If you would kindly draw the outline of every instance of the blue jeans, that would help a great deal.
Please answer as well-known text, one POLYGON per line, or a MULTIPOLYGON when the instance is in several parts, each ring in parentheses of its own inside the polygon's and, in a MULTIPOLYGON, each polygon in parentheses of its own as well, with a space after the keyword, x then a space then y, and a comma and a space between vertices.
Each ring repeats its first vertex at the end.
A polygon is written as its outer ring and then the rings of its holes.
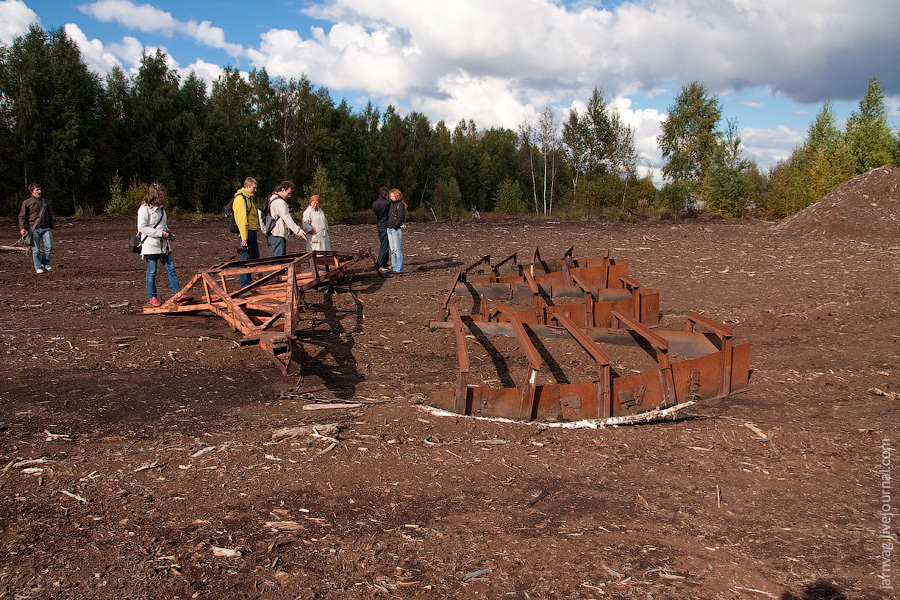
POLYGON ((380 243, 379 252, 377 257, 376 266, 378 268, 386 268, 388 265, 388 261, 390 250, 389 242, 387 232, 387 230, 379 229, 377 230, 380 243))
POLYGON ((168 280, 169 286, 173 296, 178 294, 181 289, 180 284, 176 275, 172 252, 166 254, 156 255, 146 255, 144 258, 146 262, 147 269, 146 274, 146 286, 148 298, 152 298, 157 295, 156 278, 158 263, 163 264, 168 280))
MULTIPOLYGON (((256 259, 260 257, 256 230, 249 230, 248 235, 246 251, 240 251, 240 260, 245 261, 251 259, 256 259)), ((243 287, 252 282, 252 275, 248 273, 240 275, 240 287, 243 287)))
POLYGON ((267 245, 268 243, 270 257, 278 257, 286 255, 286 238, 269 234, 267 237, 267 245))
POLYGON ((48 228, 35 228, 32 232, 32 253, 33 263, 35 270, 44 268, 43 266, 48 265, 53 244, 53 238, 52 231, 48 228), (40 246, 43 242, 43 253, 40 251, 40 246))
POLYGON ((403 260, 402 243, 403 231, 401 228, 395 229, 389 229, 387 231, 389 243, 391 260, 391 268, 392 272, 399 273, 403 273, 403 260))

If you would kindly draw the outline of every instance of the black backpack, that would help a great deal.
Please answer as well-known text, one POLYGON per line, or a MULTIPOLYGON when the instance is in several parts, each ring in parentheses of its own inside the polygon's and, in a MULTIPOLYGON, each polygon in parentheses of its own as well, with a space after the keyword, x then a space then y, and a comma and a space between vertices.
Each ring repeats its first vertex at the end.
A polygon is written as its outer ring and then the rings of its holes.
MULTIPOLYGON (((223 211, 226 215, 226 221, 228 229, 231 233, 239 233, 239 228, 236 223, 234 216, 233 203, 234 197, 223 207, 223 211)), ((247 207, 247 217, 249 221, 250 208, 248 204, 247 207)), ((245 205, 247 199, 245 196, 245 205)))
POLYGON ((260 232, 264 235, 268 235, 272 233, 277 223, 278 219, 272 216, 270 210, 270 206, 272 199, 277 196, 274 193, 267 201, 264 208, 262 210, 262 215, 260 223, 260 232))

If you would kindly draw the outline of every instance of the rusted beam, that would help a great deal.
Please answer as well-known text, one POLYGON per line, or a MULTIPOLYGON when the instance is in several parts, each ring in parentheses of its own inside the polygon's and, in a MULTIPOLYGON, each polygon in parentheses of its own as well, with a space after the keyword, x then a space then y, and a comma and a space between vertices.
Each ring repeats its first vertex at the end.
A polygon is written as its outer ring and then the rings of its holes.
POLYGON ((465 414, 467 409, 467 384, 470 365, 462 319, 455 305, 450 305, 450 314, 453 324, 457 348, 457 354, 459 365, 459 376, 457 381, 455 411, 460 414, 465 414))

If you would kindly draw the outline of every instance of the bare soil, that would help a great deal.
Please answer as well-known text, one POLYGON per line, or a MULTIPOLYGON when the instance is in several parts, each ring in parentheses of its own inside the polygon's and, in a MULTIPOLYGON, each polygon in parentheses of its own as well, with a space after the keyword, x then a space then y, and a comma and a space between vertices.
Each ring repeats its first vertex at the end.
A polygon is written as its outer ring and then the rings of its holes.
MULTIPOLYGON (((900 492, 888 479, 900 440, 900 333, 897 222, 899 170, 878 169, 848 184, 782 224, 710 218, 636 224, 509 221, 411 224, 405 238, 406 274, 382 278, 366 263, 331 294, 310 294, 301 378, 282 376, 258 347, 239 347, 227 322, 213 315, 144 315, 144 266, 126 247, 132 220, 100 217, 59 222, 51 272, 36 276, 23 253, 0 252, 0 341, 5 363, 0 390, 0 598, 806 598, 893 598, 900 587, 900 558, 892 554, 898 528, 891 520, 900 492), (428 328, 456 272, 485 256, 559 256, 572 245, 578 258, 610 254, 630 260, 630 275, 661 294, 662 325, 678 323, 693 309, 734 328, 736 342, 751 341, 751 390, 728 399, 701 402, 682 420, 637 426, 566 430, 539 425, 436 416, 423 409, 427 393, 453 386, 458 363, 451 331, 428 328), (279 428, 337 423, 340 432, 282 437, 279 428), (354 408, 303 410, 316 400, 377 402, 354 408)), ((174 219, 175 261, 181 279, 233 257, 235 242, 221 220, 174 219)), ((347 252, 378 244, 371 225, 337 225, 331 234, 335 249, 347 252)), ((3 228, 15 240, 15 225, 3 228)))

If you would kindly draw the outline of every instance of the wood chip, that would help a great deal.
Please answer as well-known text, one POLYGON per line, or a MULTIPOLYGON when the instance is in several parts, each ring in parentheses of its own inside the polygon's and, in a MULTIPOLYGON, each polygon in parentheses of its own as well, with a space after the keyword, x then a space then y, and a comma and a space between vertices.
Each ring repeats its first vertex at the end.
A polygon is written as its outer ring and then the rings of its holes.
POLYGON ((491 573, 493 569, 482 569, 477 571, 469 572, 463 576, 463 581, 467 583, 472 581, 484 575, 491 573))
POLYGON ((896 399, 900 398, 900 393, 886 391, 876 388, 869 388, 868 393, 875 395, 887 397, 892 400, 896 400, 896 399))
POLYGON ((765 434, 759 427, 752 423, 745 423, 744 426, 754 433, 755 437, 754 439, 761 442, 770 441, 773 436, 765 434))
POLYGON ((295 521, 270 521, 265 523, 265 526, 277 531, 295 531, 304 529, 304 526, 295 521))
POLYGON ((83 503, 88 503, 88 501, 84 498, 76 494, 69 492, 65 490, 60 490, 61 493, 74 499, 83 503))
POLYGON ((314 404, 307 404, 302 407, 304 411, 335 409, 344 409, 359 408, 363 405, 360 403, 316 403, 314 404))
POLYGON ((214 555, 218 557, 232 558, 241 557, 242 553, 238 550, 213 546, 211 546, 214 555))
POLYGON ((191 458, 197 458, 205 454, 214 450, 215 450, 215 446, 210 446, 203 448, 200 450, 191 455, 191 458))
POLYGON ((327 424, 319 424, 280 428, 272 431, 272 441, 280 441, 285 439, 311 435, 324 436, 333 436, 338 433, 340 429, 337 423, 331 423, 327 424))
POLYGON ((40 464, 44 464, 52 461, 44 457, 35 459, 28 459, 19 461, 12 464, 12 468, 20 468, 40 464))

